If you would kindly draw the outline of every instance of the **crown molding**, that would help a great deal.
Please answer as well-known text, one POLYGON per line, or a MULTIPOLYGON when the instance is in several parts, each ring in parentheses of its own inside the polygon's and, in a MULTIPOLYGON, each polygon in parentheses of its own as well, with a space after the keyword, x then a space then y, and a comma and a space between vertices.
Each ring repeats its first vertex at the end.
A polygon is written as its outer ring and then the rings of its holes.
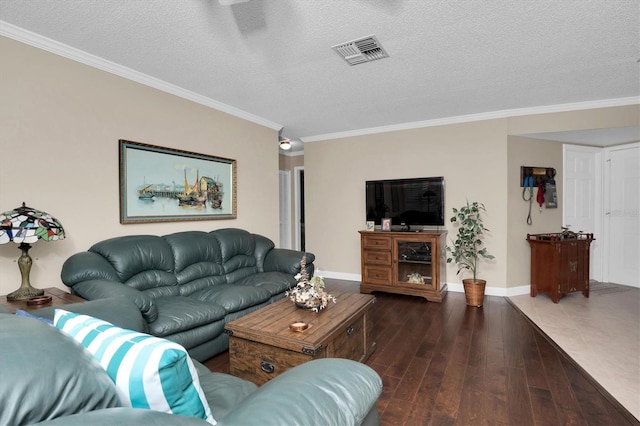
MULTIPOLYGON (((4 36, 29 45, 139 83, 220 111, 280 132, 284 126, 266 119, 166 82, 64 44, 0 20, 0 36, 4 36)), ((304 143, 381 133, 478 121, 522 116, 631 105, 640 103, 640 97, 621 98, 554 105, 496 111, 399 124, 303 137, 299 139, 304 143)))
POLYGON ((304 156, 304 152, 303 150, 289 151, 279 150, 279 155, 288 156, 286 157, 291 157, 304 156))
POLYGON ((363 129, 319 135, 303 137, 299 139, 305 143, 358 136, 428 127, 463 123, 495 119, 507 118, 519 116, 543 114, 612 107, 640 104, 640 97, 628 97, 621 98, 544 106, 514 109, 458 116, 448 117, 437 119, 386 126, 363 129))
POLYGON ((161 80, 80 50, 0 20, 0 35, 4 36, 49 52, 101 70, 194 102, 277 131, 281 130, 283 126, 226 104, 222 103, 161 80))

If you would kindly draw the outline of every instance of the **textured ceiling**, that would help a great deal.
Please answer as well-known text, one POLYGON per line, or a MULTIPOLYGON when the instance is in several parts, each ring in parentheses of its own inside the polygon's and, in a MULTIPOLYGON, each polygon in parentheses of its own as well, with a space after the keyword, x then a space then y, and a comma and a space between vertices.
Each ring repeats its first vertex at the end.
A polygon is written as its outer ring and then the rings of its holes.
POLYGON ((225 7, 216 0, 135 0, 0 0, 0 21, 6 26, 24 29, 273 123, 275 128, 283 126, 282 134, 293 139, 312 140, 320 136, 470 115, 587 102, 630 102, 630 98, 639 96, 640 8, 638 0, 547 0, 525 1, 503 0, 471 1, 427 0, 254 0, 225 7), (391 57, 351 67, 332 50, 330 46, 374 33, 391 57))

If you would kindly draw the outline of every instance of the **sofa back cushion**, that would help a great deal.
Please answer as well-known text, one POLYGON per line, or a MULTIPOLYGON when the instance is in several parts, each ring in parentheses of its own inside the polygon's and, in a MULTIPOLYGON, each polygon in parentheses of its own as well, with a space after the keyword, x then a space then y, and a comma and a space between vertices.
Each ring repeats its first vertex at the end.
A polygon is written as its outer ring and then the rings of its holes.
POLYGON ((64 263, 61 276, 64 283, 71 287, 80 282, 95 280, 118 282, 140 291, 152 299, 169 296, 186 296, 216 285, 237 282, 257 273, 264 272, 265 259, 275 245, 269 238, 232 227, 209 232, 197 231, 184 231, 163 236, 145 235, 122 236, 105 240, 95 244, 86 252, 74 254, 64 263))
POLYGON ((220 247, 222 258, 222 264, 226 278, 226 283, 232 283, 240 280, 250 275, 263 271, 263 262, 267 252, 274 247, 273 243, 264 237, 256 238, 259 237, 244 230, 233 228, 214 230, 210 233, 218 242, 220 247))
POLYGON ((8 314, 0 314, 0 368, 2 375, 0 389, 0 425, 31 424, 64 416, 105 408, 120 406, 120 401, 115 387, 104 370, 72 340, 51 326, 37 320, 8 314))
POLYGON ((73 313, 56 308, 54 322, 56 327, 79 343, 92 354, 114 383, 123 405, 135 408, 144 408, 174 414, 200 418, 216 425, 205 396, 200 386, 197 372, 185 349, 177 343, 146 334, 120 328, 102 320, 90 316, 73 313))
POLYGON ((234 228, 225 228, 209 232, 195 231, 179 232, 162 237, 173 252, 174 262, 174 272, 181 295, 187 296, 211 287, 221 284, 235 283, 257 273, 264 271, 264 260, 268 252, 275 247, 274 243, 266 237, 250 233, 245 230, 234 228))
POLYGON ((225 283, 224 269, 222 265, 222 254, 217 240, 208 233, 201 231, 186 231, 163 236, 164 239, 173 251, 175 266, 175 275, 182 295, 188 295, 194 292, 213 285, 225 283))
POLYGON ((150 235, 135 235, 111 238, 95 244, 88 251, 98 254, 105 259, 113 269, 118 278, 118 281, 138 290, 146 292, 152 297, 167 296, 180 294, 174 272, 175 261, 172 249, 162 237, 150 235))

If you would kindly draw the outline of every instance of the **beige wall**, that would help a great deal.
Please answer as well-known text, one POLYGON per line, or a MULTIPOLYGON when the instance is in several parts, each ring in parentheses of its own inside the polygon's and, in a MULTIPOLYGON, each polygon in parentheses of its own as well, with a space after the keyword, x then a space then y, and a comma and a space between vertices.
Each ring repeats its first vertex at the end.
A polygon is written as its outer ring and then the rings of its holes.
MULTIPOLYGON (((309 143, 305 144, 305 179, 307 246, 317 257, 316 265, 322 270, 333 271, 355 276, 360 274, 360 241, 358 231, 365 227, 364 181, 373 179, 431 176, 445 176, 445 206, 448 219, 452 206, 462 206, 467 200, 483 202, 487 208, 486 225, 492 231, 485 241, 497 260, 481 265, 479 272, 493 287, 506 287, 507 237, 507 145, 506 120, 501 119, 447 126, 432 127, 309 143)), ((447 282, 457 282, 456 271, 452 265, 448 270, 447 282)))
MULTIPOLYGON (((518 183, 519 166, 535 159, 542 165, 558 165, 557 146, 508 135, 638 125, 638 105, 508 118, 392 132, 307 143, 304 157, 279 157, 276 131, 25 45, 0 36, 0 54, 4 60, 0 72, 0 145, 3 160, 0 170, 0 211, 16 207, 22 202, 55 215, 65 226, 68 238, 56 243, 37 243, 31 251, 34 262, 31 281, 36 287, 63 286, 58 278, 63 261, 73 253, 87 249, 93 243, 112 236, 140 233, 161 234, 193 229, 244 228, 278 240, 278 168, 293 169, 295 161, 305 161, 307 248, 316 254, 319 268, 339 276, 356 278, 360 273, 359 230, 364 227, 364 181, 369 179, 428 176, 446 176, 446 212, 470 199, 484 202, 488 210, 486 221, 492 232, 485 241, 496 261, 482 264, 480 272, 493 288, 504 289, 528 284, 528 247, 523 241, 529 229, 524 226, 525 206, 518 183), (127 225, 119 225, 118 190, 118 138, 238 159, 238 220, 127 225)), ((21 279, 16 262, 19 252, 14 244, 0 246, 0 295, 15 290, 21 279)), ((532 232, 550 232, 559 229, 561 209, 534 217, 532 232)), ((453 266, 448 267, 447 282, 460 283, 453 266)), ((559 179, 563 170, 558 164, 559 179)))
MULTIPOLYGON (((529 285, 530 253, 526 238, 526 233, 559 232, 562 221, 562 208, 539 211, 534 207, 532 227, 525 224, 528 205, 522 199, 522 190, 519 186, 520 165, 548 166, 557 168, 560 202, 562 198, 562 144, 514 136, 521 134, 614 127, 638 126, 640 110, 638 105, 627 106, 535 115, 367 135, 315 142, 305 144, 305 163, 307 248, 317 255, 316 264, 333 276, 356 279, 360 274, 360 252, 358 231, 364 227, 365 217, 364 182, 369 179, 429 176, 444 176, 446 181, 446 209, 448 218, 452 207, 462 205, 466 199, 483 202, 487 207, 486 224, 492 232, 485 241, 489 251, 496 257, 495 261, 481 264, 480 274, 496 294, 507 294, 511 288, 529 285)), ((454 266, 449 264, 446 281, 455 285, 461 282, 454 266)), ((447 223, 446 228, 452 233, 456 230, 447 223)))
MULTIPOLYGON (((34 260, 30 281, 36 287, 63 286, 59 279, 62 263, 73 253, 86 250, 93 243, 109 237, 128 234, 164 234, 185 230, 210 230, 226 227, 238 227, 262 234, 278 242, 278 164, 277 131, 253 123, 5 38, 0 36, 0 100, 0 147, 2 154, 0 169, 0 212, 17 207, 24 201, 29 206, 49 212, 61 221, 67 233, 65 241, 36 243, 30 252, 34 260), (236 220, 226 220, 124 225, 119 224, 118 139, 124 139, 235 159, 238 165, 238 216, 236 220)), ((20 253, 15 244, 0 245, 0 295, 16 290, 20 283, 20 275, 16 261, 20 253)))
POLYGON ((279 155, 279 166, 280 170, 288 170, 292 172, 296 166, 297 167, 304 166, 304 155, 279 155))
MULTIPOLYGON (((508 136, 508 187, 509 199, 508 203, 507 242, 507 250, 509 254, 507 265, 507 281, 509 287, 528 286, 530 282, 530 249, 525 235, 530 234, 560 232, 562 224, 562 198, 564 194, 562 183, 563 177, 563 144, 554 141, 540 140, 514 136, 508 136), (523 199, 523 189, 520 185, 520 166, 550 167, 555 168, 557 173, 555 178, 557 187, 558 199, 558 208, 546 208, 544 204, 541 211, 536 200, 538 190, 534 187, 531 211, 531 226, 526 221, 529 211, 529 203, 523 199)), ((529 197, 529 190, 524 196, 529 197)))

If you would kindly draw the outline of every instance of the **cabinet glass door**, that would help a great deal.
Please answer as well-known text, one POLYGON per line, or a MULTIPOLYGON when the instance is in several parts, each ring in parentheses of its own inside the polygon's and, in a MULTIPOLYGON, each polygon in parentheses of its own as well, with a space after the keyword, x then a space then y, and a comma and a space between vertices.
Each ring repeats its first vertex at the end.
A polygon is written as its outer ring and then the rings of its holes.
POLYGON ((400 283, 423 284, 432 284, 432 277, 433 273, 432 262, 432 251, 431 242, 423 241, 397 240, 397 275, 396 280, 400 283))

